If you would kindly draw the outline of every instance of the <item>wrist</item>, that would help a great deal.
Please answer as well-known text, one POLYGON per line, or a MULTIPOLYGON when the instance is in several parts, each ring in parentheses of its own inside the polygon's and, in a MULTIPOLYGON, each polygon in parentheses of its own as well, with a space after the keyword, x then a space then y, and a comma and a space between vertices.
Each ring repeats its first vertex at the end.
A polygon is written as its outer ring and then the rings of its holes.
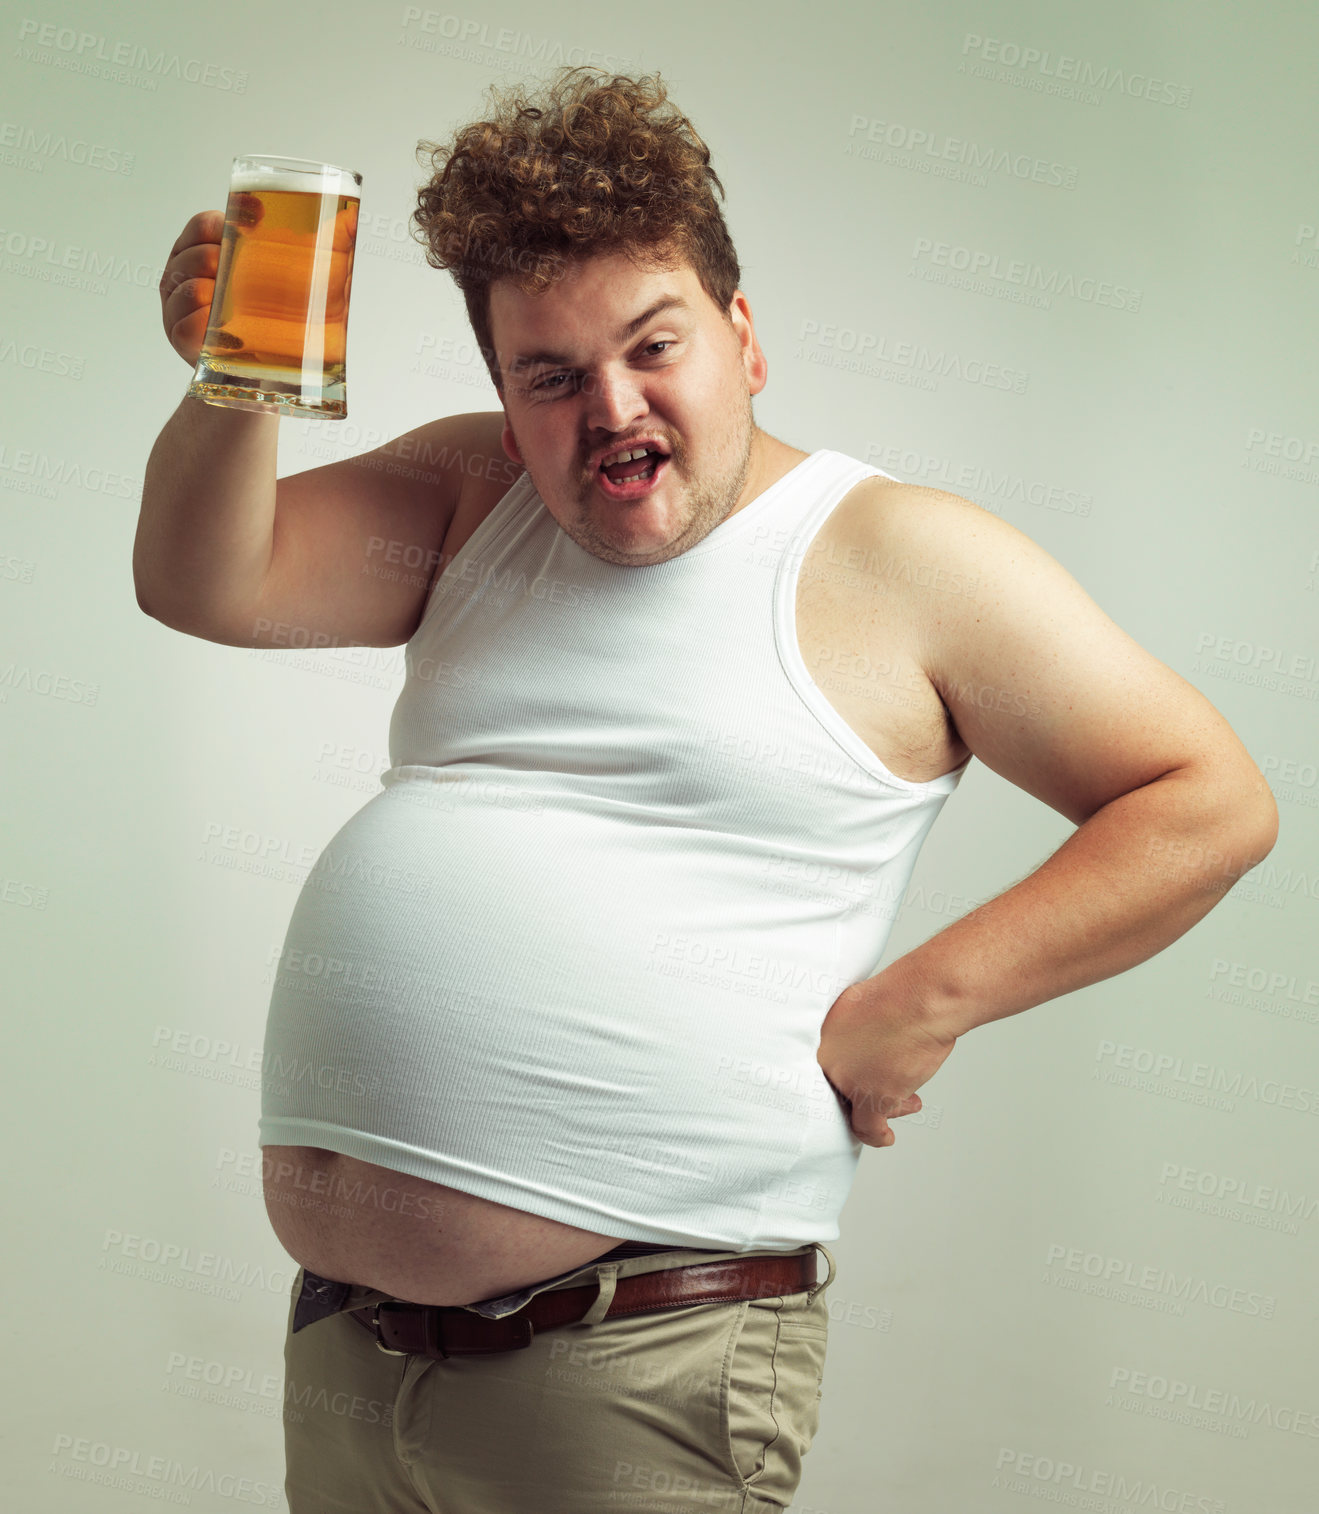
POLYGON ((878 1006, 882 1005, 885 1013, 929 1034, 936 1039, 951 1042, 973 1026, 966 1016, 965 1009, 951 988, 923 969, 913 952, 890 964, 872 977, 856 985, 857 990, 878 1006))

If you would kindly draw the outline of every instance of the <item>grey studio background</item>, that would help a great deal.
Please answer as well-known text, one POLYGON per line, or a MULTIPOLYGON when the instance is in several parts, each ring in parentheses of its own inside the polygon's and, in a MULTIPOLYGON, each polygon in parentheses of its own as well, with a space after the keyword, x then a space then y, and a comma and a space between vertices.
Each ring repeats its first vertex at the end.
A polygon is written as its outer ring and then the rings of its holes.
MULTIPOLYGON (((1223 3, 712 7, 363 2, 333 7, 24 4, 7 13, 0 112, 0 510, 0 722, 6 747, 0 915, 9 1002, 6 1473, 11 1506, 29 1511, 135 1510, 150 1498, 206 1510, 282 1505, 281 1359, 292 1264, 264 1216, 256 1139, 263 1026, 274 966, 300 882, 329 836, 377 790, 403 649, 244 651, 177 635, 137 610, 130 559, 146 456, 190 379, 162 333, 156 282, 174 239, 193 211, 223 205, 233 155, 272 151, 347 164, 365 175, 348 347, 348 420, 280 422, 281 476, 366 450, 437 415, 497 407, 454 288, 408 238, 418 143, 485 113, 487 85, 582 61, 661 74, 712 149, 770 377, 754 408, 760 425, 800 448, 830 447, 977 501, 1027 533, 1067 567, 1114 620, 1221 709, 1272 783, 1282 816, 1278 846, 1190 933, 1134 971, 966 1035, 887 1150, 866 1150, 842 1223, 820 1426, 794 1507, 801 1514, 1013 1514, 1039 1501, 1086 1509, 1315 1514, 1318 1422, 1314 1286, 1319 1214, 1319 966, 1315 965, 1317 733, 1319 195, 1312 107, 1319 15, 1295 3, 1254 16, 1223 3)), ((1071 833, 1067 821, 974 762, 928 839, 884 960, 890 961, 1034 868, 1071 833)))

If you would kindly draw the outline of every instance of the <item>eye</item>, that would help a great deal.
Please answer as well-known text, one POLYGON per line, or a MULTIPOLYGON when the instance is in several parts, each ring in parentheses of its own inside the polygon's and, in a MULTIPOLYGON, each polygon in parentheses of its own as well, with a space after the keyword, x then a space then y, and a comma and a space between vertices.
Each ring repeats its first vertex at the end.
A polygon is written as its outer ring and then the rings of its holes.
POLYGON ((645 351, 649 352, 656 348, 664 348, 675 344, 673 340, 669 339, 661 339, 647 345, 645 351))
POLYGON ((562 387, 558 380, 568 380, 572 377, 568 373, 558 372, 550 375, 532 385, 533 390, 556 389, 562 387))

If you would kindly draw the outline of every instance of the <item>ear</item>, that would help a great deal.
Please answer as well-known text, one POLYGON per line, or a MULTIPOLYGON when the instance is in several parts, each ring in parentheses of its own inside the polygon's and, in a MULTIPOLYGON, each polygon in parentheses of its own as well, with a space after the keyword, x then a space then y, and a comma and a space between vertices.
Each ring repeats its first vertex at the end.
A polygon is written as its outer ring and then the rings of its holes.
POLYGON ((768 365, 755 333, 751 310, 745 295, 739 288, 735 293, 730 304, 728 315, 735 335, 740 345, 740 355, 748 383, 748 393, 754 396, 762 391, 767 381, 768 365))
POLYGON ((517 446, 511 426, 505 416, 505 420, 501 435, 501 443, 506 454, 517 466, 526 467, 517 446))

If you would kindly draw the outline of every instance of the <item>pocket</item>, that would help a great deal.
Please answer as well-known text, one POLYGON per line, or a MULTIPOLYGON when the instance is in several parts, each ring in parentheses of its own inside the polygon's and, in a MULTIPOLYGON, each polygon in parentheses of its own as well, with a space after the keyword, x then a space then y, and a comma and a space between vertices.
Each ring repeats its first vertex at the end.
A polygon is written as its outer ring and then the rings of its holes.
POLYGON ((721 1435, 727 1464, 745 1487, 753 1486, 762 1497, 789 1506, 801 1478, 803 1459, 817 1434, 827 1341, 827 1314, 808 1305, 804 1294, 768 1304, 764 1301, 749 1301, 731 1340, 721 1386, 721 1435))
POLYGON ((294 1320, 296 1315, 297 1303, 301 1293, 305 1269, 300 1264, 295 1274, 289 1295, 285 1331, 286 1339, 292 1338, 294 1320))

